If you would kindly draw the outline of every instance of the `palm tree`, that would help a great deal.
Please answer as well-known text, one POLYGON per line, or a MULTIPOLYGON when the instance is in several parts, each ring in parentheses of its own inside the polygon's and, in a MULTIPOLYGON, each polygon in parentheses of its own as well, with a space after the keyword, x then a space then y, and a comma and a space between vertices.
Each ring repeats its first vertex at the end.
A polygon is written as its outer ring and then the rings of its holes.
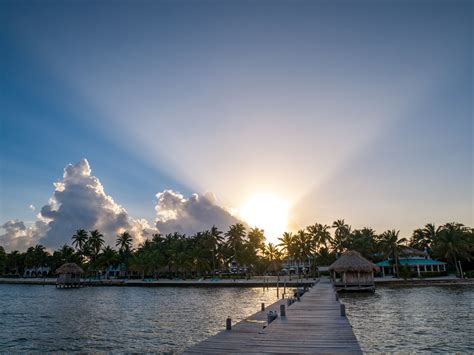
POLYGON ((101 249, 104 244, 104 236, 97 230, 92 230, 94 231, 90 231, 90 236, 87 244, 91 249, 92 254, 92 258, 94 261, 97 257, 101 249))
POLYGON ((367 227, 365 227, 360 230, 354 230, 351 234, 348 240, 346 245, 347 249, 358 251, 360 253, 366 258, 373 259, 376 252, 376 234, 374 229, 367 227))
POLYGON ((244 225, 240 223, 236 223, 236 224, 230 226, 228 231, 224 234, 227 238, 227 243, 229 247, 233 250, 234 254, 234 258, 237 258, 237 251, 240 250, 243 244, 245 235, 246 235, 246 231, 244 225))
POLYGON ((428 248, 430 242, 426 238, 426 236, 423 230, 424 229, 419 228, 415 230, 414 230, 410 239, 409 244, 410 247, 423 250, 428 248))
POLYGON ((116 251, 112 248, 109 246, 107 246, 103 248, 102 252, 99 256, 100 264, 106 268, 107 269, 111 266, 116 265, 118 262, 118 255, 116 251))
POLYGON ((264 234, 264 230, 256 227, 255 227, 251 229, 250 230, 247 235, 248 241, 248 245, 251 250, 250 251, 251 254, 256 256, 260 253, 261 254, 263 254, 265 250, 265 241, 266 239, 264 234))
POLYGON ((380 243, 387 258, 388 257, 393 257, 396 273, 397 278, 399 275, 398 263, 399 265, 398 256, 401 248, 404 247, 406 242, 407 242, 406 238, 399 239, 399 231, 393 230, 386 230, 380 237, 380 243))
POLYGON ((434 243, 434 247, 435 253, 454 263, 458 275, 462 278, 461 271, 459 268, 458 261, 460 258, 464 258, 469 261, 473 258, 471 254, 474 249, 474 243, 469 236, 470 232, 469 229, 462 224, 452 222, 454 223, 447 223, 440 228, 434 243))
POLYGON ((216 271, 216 256, 218 248, 221 244, 223 242, 222 231, 220 231, 214 224, 209 232, 209 238, 211 242, 212 254, 213 261, 212 259, 213 267, 213 273, 217 272, 216 271))
POLYGON ((323 225, 318 223, 315 224, 307 227, 307 231, 311 237, 313 242, 313 247, 315 252, 322 247, 327 248, 328 245, 332 240, 329 230, 331 227, 327 225, 323 225))
POLYGON ((277 247, 272 243, 268 243, 266 246, 264 255, 270 262, 278 260, 280 260, 281 256, 281 253, 277 247))
POLYGON ((119 253, 121 260, 121 262, 127 264, 128 262, 129 257, 131 254, 132 245, 133 241, 133 237, 127 232, 126 231, 121 234, 117 236, 116 242, 115 246, 119 247, 119 253))
POLYGON ((0 275, 4 275, 6 270, 7 260, 7 255, 3 246, 0 246, 0 275))
POLYGON ((279 274, 281 257, 281 253, 279 249, 273 243, 269 243, 265 246, 264 255, 265 257, 268 261, 270 269, 271 268, 272 268, 274 272, 276 268, 278 279, 279 281, 279 274))
POLYGON ((295 238, 291 232, 284 232, 282 236, 283 237, 281 237, 277 239, 281 242, 278 244, 285 253, 287 257, 291 259, 294 255, 295 238))
POLYGON ((72 238, 72 242, 73 246, 75 246, 77 251, 82 255, 84 256, 85 254, 85 250, 87 243, 88 239, 88 235, 86 230, 82 229, 78 229, 72 238))
POLYGON ((301 261, 308 260, 313 250, 313 242, 311 237, 307 232, 303 229, 299 230, 295 236, 295 256, 297 260, 298 264, 298 277, 300 274, 300 265, 301 261))
POLYGON ((339 219, 334 222, 333 223, 332 227, 335 228, 335 232, 334 237, 331 244, 333 248, 336 253, 341 253, 345 250, 345 246, 349 237, 351 233, 351 227, 345 223, 344 219, 339 219))
POLYGON ((122 253, 126 253, 130 251, 132 246, 133 239, 131 235, 127 232, 126 231, 121 234, 117 236, 116 242, 115 246, 119 247, 119 251, 122 253))
POLYGON ((23 255, 19 252, 19 251, 15 250, 8 254, 7 255, 7 266, 8 270, 11 275, 15 270, 15 274, 19 276, 22 273, 20 269, 22 264, 23 255))

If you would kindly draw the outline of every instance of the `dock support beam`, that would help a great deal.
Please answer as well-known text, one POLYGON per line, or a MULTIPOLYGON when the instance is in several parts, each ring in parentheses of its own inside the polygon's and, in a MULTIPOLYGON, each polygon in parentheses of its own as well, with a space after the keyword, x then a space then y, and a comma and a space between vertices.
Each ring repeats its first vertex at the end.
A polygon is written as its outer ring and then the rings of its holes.
POLYGON ((226 320, 226 330, 231 330, 232 326, 231 323, 231 319, 229 316, 226 320))
POLYGON ((265 303, 262 302, 261 305, 261 311, 264 311, 265 309, 265 303))
POLYGON ((286 309, 284 304, 281 304, 280 307, 280 313, 281 317, 286 317, 286 309))

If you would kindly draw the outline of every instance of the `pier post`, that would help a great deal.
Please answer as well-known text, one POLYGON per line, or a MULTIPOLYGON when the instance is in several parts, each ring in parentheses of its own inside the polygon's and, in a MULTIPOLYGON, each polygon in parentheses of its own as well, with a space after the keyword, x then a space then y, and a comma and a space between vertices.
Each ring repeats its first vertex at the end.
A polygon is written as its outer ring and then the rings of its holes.
POLYGON ((231 318, 229 317, 227 317, 226 322, 226 330, 231 330, 232 327, 231 322, 231 318))
POLYGON ((341 304, 340 307, 340 312, 341 316, 346 316, 345 305, 346 304, 341 304))
POLYGON ((284 304, 281 304, 280 307, 280 313, 281 317, 285 317, 286 315, 286 309, 284 304))
POLYGON ((265 309, 265 303, 262 302, 261 305, 261 311, 264 311, 265 309))

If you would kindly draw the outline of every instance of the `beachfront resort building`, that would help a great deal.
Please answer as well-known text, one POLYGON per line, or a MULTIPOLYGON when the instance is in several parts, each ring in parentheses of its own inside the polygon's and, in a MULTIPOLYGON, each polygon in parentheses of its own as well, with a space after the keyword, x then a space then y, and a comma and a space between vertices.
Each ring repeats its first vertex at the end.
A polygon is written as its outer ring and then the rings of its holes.
POLYGON ((363 257, 358 251, 347 251, 332 264, 328 267, 331 275, 331 279, 337 291, 361 291, 365 290, 370 291, 375 291, 374 272, 379 270, 379 267, 363 257))
MULTIPOLYGON (((426 257, 413 256, 411 257, 402 257, 398 258, 398 262, 399 266, 404 266, 408 267, 411 273, 421 277, 423 273, 437 273, 442 274, 446 273, 447 269, 447 263, 431 259, 432 258, 426 257)), ((383 277, 387 275, 396 275, 396 268, 392 259, 387 259, 375 264, 380 267, 383 277)))
POLYGON ((48 266, 37 266, 33 267, 30 267, 25 269, 23 275, 23 277, 43 277, 49 274, 50 272, 50 267, 48 266))
POLYGON ((292 258, 288 258, 283 261, 281 265, 282 267, 282 273, 290 275, 305 274, 310 273, 312 269, 312 262, 311 258, 307 258, 309 259, 303 261, 301 260, 296 260, 292 258))

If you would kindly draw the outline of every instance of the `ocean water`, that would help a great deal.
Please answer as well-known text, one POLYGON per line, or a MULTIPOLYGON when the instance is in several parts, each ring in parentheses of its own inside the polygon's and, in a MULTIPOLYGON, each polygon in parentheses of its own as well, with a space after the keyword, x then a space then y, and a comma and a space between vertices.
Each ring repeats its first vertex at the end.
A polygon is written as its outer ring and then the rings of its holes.
POLYGON ((455 352, 470 353, 474 352, 474 285, 402 287, 378 287, 375 294, 345 294, 340 297, 342 303, 346 304, 346 312, 355 334, 364 352, 428 352, 451 353, 455 352))
MULTIPOLYGON (((93 287, 78 289, 57 290, 54 286, 18 285, 0 285, 0 352, 38 351, 178 352, 224 329, 226 316, 231 316, 234 322, 243 319, 259 310, 261 301, 270 304, 276 301, 276 289, 248 288, 185 288, 93 287)), ((347 294, 340 297, 346 305, 347 315, 364 352, 423 352, 474 352, 474 286, 434 286, 402 288, 379 287, 375 294, 347 294)))
POLYGON ((48 351, 159 352, 179 352, 225 328, 226 317, 230 316, 234 322, 243 319, 260 310, 262 301, 268 305, 276 301, 276 289, 250 288, 180 288, 162 287, 154 288, 132 287, 90 287, 78 289, 57 289, 53 286, 21 285, 0 285, 0 352, 19 351, 48 351))

